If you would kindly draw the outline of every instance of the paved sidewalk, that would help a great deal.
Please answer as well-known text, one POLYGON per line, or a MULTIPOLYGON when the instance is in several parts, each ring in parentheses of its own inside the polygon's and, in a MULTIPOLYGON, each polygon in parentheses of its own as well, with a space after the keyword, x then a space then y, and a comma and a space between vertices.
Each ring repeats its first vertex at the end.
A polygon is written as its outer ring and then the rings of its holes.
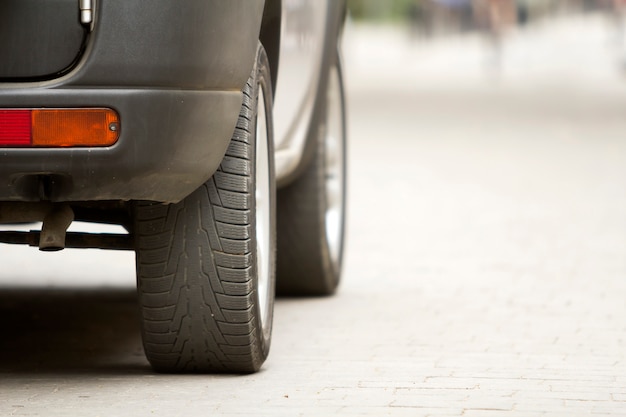
POLYGON ((351 90, 353 167, 352 236, 345 291, 359 294, 360 317, 334 319, 361 329, 371 328, 369 335, 358 338, 354 345, 367 347, 374 376, 358 382, 360 397, 350 386, 340 391, 353 402, 381 406, 392 415, 535 416, 626 415, 626 89, 606 22, 598 16, 568 18, 512 34, 505 48, 501 70, 497 75, 484 63, 485 45, 476 37, 442 39, 431 45, 409 44, 401 31, 356 27, 345 54, 353 72, 348 80, 351 90))

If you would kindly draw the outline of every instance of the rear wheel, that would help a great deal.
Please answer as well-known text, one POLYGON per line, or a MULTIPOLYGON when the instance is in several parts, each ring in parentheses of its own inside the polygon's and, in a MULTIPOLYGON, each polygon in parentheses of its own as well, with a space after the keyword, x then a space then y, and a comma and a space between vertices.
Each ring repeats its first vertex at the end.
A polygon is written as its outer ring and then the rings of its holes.
POLYGON ((156 370, 163 372, 250 372, 258 370, 268 355, 271 337, 275 284, 275 196, 272 137, 270 76, 265 52, 259 47, 256 65, 243 92, 244 99, 236 130, 220 167, 210 180, 180 203, 168 205, 144 202, 134 204, 138 289, 140 302, 144 348, 149 361, 156 370))
POLYGON ((343 253, 345 222, 346 190, 346 137, 344 95, 339 59, 337 55, 329 69, 326 93, 322 102, 318 103, 318 113, 311 131, 315 146, 314 155, 311 162, 298 179, 278 192, 278 234, 277 289, 280 295, 328 295, 334 293, 340 281, 343 253))

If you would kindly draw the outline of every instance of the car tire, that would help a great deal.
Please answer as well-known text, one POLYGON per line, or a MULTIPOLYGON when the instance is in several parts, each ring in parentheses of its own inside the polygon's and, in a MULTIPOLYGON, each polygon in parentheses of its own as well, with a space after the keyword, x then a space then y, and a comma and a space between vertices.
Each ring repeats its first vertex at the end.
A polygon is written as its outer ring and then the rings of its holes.
POLYGON ((258 371, 268 355, 271 338, 275 285, 275 255, 276 251, 274 153, 273 148, 271 79, 267 57, 260 45, 256 63, 243 92, 243 102, 236 129, 220 167, 207 182, 181 202, 167 205, 147 202, 134 203, 134 229, 136 237, 136 264, 144 349, 147 357, 154 369, 161 372, 227 372, 244 373, 258 371))
POLYGON ((334 294, 339 283, 342 265, 345 227, 346 195, 346 125, 344 93, 339 56, 336 54, 328 69, 327 87, 319 102, 310 133, 314 146, 312 159, 309 164, 295 181, 278 191, 278 245, 277 268, 277 291, 279 295, 298 296, 317 296, 334 294))

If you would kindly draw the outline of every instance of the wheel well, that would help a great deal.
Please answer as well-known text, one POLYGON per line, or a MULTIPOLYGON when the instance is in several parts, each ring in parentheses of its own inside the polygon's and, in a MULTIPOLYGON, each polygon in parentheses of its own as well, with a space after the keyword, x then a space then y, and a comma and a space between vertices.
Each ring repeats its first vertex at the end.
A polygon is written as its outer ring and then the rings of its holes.
POLYGON ((272 82, 272 89, 275 92, 279 60, 281 25, 281 0, 266 0, 264 10, 260 34, 260 40, 264 47, 269 60, 272 82))

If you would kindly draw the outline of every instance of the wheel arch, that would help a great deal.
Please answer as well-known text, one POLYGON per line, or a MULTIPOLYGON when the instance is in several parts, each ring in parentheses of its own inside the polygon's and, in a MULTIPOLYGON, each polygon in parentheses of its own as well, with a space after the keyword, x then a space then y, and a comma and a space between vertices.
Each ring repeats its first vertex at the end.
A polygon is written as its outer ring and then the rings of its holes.
POLYGON ((266 0, 262 20, 260 34, 260 40, 266 52, 270 66, 271 79, 272 83, 272 92, 275 93, 276 84, 279 64, 280 42, 281 40, 282 0, 266 0))

